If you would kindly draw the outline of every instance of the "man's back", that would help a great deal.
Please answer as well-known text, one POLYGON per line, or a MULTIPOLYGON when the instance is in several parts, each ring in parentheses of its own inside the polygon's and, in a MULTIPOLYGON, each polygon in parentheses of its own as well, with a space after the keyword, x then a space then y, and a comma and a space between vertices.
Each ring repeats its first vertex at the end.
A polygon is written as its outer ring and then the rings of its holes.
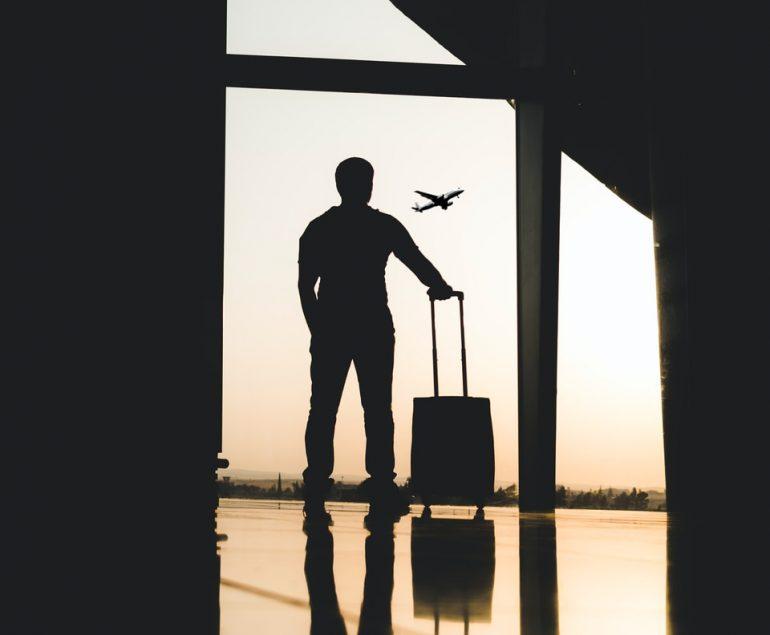
POLYGON ((401 223, 393 217, 367 206, 340 206, 333 207, 310 223, 300 239, 300 265, 319 277, 318 306, 324 316, 340 318, 350 315, 359 318, 370 314, 374 316, 387 311, 387 294, 385 280, 385 269, 389 255, 394 252, 400 257, 418 249, 401 223))

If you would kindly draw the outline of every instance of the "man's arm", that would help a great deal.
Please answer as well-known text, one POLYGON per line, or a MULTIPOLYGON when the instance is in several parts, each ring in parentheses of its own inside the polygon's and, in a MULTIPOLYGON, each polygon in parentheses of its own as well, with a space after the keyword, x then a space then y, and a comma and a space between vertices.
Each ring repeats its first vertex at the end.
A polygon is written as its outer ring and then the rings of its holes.
POLYGON ((432 298, 443 300, 451 297, 452 289, 446 282, 433 264, 421 252, 404 226, 397 222, 397 232, 393 252, 416 276, 423 284, 429 287, 429 294, 432 298))
POLYGON ((307 244, 306 235, 303 234, 300 240, 299 259, 298 289, 303 313, 309 329, 312 332, 316 317, 318 300, 315 291, 315 287, 316 283, 320 277, 310 250, 307 244))
POLYGON ((315 285, 319 277, 318 275, 309 270, 300 263, 299 270, 298 289, 303 313, 309 329, 312 333, 315 318, 318 299, 315 292, 315 285))

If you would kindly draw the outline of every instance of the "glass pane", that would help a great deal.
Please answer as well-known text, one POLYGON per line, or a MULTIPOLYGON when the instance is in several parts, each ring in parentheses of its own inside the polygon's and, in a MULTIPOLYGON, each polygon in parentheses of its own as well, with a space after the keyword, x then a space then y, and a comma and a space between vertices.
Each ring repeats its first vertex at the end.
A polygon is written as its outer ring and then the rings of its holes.
MULTIPOLYGON (((238 474, 275 480, 279 471, 288 487, 305 467, 303 439, 310 389, 308 335, 297 295, 297 241, 310 220, 339 202, 333 175, 338 162, 348 156, 366 156, 376 167, 372 205, 398 218, 451 285, 466 292, 466 329, 470 394, 491 397, 498 485, 507 487, 517 480, 516 305, 514 110, 503 101, 230 88, 227 93, 224 379, 224 454, 238 474), (465 189, 451 207, 412 212, 420 191, 438 194, 465 189)), ((560 483, 575 488, 638 486, 662 491, 664 487, 654 270, 651 221, 631 208, 568 157, 563 157, 562 172, 557 476, 560 483)), ((423 285, 395 258, 386 268, 389 301, 397 332, 393 409, 396 423, 396 470, 401 480, 410 474, 412 397, 432 394, 429 313, 423 285)), ((334 477, 353 484, 365 478, 363 425, 357 379, 350 371, 337 420, 337 449, 334 477)), ((456 305, 441 302, 437 311, 441 394, 461 394, 460 356, 456 305)), ((656 509, 662 495, 651 493, 651 509, 656 509)))
MULTIPOLYGON (((312 219, 340 202, 333 177, 337 163, 349 156, 366 157, 376 168, 371 205, 398 219, 451 286, 467 291, 465 314, 470 394, 491 397, 499 483, 508 487, 516 478, 516 336, 514 111, 505 101, 228 88, 227 94, 224 334, 224 392, 223 455, 230 459, 232 477, 275 478, 279 470, 288 488, 305 466, 304 434, 310 390, 308 334, 297 293, 298 239, 312 219), (445 210, 438 206, 416 214, 412 206, 428 202, 414 190, 439 195, 458 189, 466 190, 445 210)), ((410 474, 412 398, 433 393, 429 304, 423 284, 394 256, 386 268, 388 303, 394 319, 397 340, 393 381, 396 469, 400 483, 410 474)), ((366 477, 362 412, 356 374, 350 370, 337 419, 334 478, 355 485, 366 477)), ((462 394, 457 302, 441 302, 437 308, 441 394, 462 394)))
POLYGON ((454 64, 463 64, 435 41, 387 0, 229 0, 227 22, 227 52, 233 54, 266 55, 408 62, 454 64))
POLYGON ((662 422, 652 221, 636 211, 571 159, 562 154, 557 423, 557 482, 579 488, 638 486, 649 492, 650 510, 663 503, 664 480, 662 422))

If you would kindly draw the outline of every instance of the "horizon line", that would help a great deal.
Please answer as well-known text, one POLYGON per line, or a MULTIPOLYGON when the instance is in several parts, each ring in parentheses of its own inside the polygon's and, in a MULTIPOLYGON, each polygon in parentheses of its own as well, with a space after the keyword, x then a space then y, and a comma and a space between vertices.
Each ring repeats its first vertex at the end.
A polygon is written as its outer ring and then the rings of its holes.
MULTIPOLYGON (((568 488, 611 489, 629 489, 635 488, 647 491, 648 490, 666 491, 665 485, 611 485, 597 484, 557 482, 556 487, 564 486, 568 488)), ((263 479, 253 479, 256 480, 277 480, 278 475, 290 475, 291 480, 298 481, 302 479, 302 470, 291 471, 258 469, 252 468, 244 468, 229 466, 226 468, 220 468, 216 470, 217 474, 231 470, 237 470, 247 472, 259 472, 267 474, 275 474, 275 478, 271 479, 267 476, 263 479)), ((360 474, 337 474, 333 473, 331 477, 336 482, 341 482, 349 478, 349 482, 355 479, 360 479, 356 482, 363 482, 368 476, 360 474)), ((514 480, 503 478, 495 478, 495 484, 506 483, 509 485, 518 485, 518 480, 514 480)), ((409 476, 404 477, 396 477, 396 481, 405 481, 409 476)))

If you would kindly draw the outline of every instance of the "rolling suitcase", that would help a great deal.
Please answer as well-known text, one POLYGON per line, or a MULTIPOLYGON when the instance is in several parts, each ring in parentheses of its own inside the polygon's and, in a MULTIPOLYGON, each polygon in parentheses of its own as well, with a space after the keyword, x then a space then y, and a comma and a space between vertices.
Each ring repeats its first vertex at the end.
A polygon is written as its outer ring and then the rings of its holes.
POLYGON ((464 293, 454 292, 459 302, 463 396, 439 396, 435 316, 435 300, 431 299, 431 315, 434 393, 433 397, 414 398, 413 408, 411 469, 413 491, 420 496, 427 508, 434 502, 456 498, 475 503, 480 509, 493 492, 494 474, 494 448, 490 404, 488 398, 468 397, 463 305, 464 293))

